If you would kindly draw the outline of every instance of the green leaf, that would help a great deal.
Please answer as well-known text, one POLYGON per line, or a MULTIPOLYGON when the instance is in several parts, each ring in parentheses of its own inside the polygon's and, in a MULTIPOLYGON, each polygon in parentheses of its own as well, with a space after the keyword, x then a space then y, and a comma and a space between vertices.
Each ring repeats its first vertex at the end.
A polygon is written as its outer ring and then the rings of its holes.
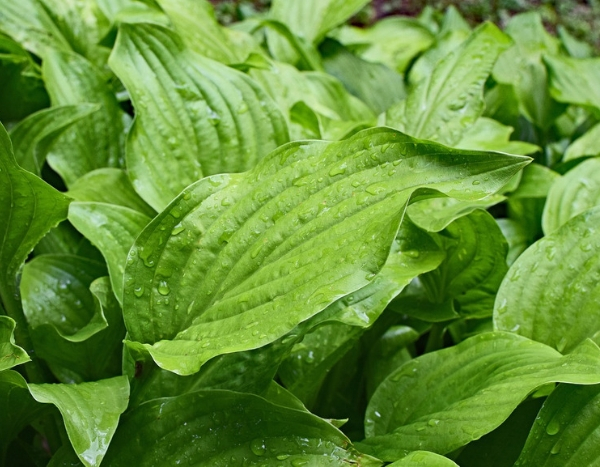
POLYGON ((411 18, 394 17, 380 20, 373 27, 367 28, 361 28, 349 26, 344 26, 332 35, 351 50, 356 50, 357 54, 366 61, 383 64, 399 73, 404 73, 411 61, 419 54, 430 47, 435 39, 429 29, 415 19, 411 18))
POLYGON ((600 329, 600 310, 598 306, 600 299, 600 264, 598 260, 600 241, 600 208, 596 207, 584 212, 566 223, 556 231, 538 241, 522 254, 511 267, 498 292, 494 312, 494 327, 500 330, 509 330, 556 348, 561 352, 570 352, 582 341, 600 329))
POLYGON ((208 58, 228 64, 239 63, 245 60, 249 54, 259 50, 258 44, 255 44, 251 36, 220 26, 214 14, 213 6, 207 0, 157 0, 158 4, 167 15, 186 46, 191 50, 208 58))
POLYGON ((563 160, 565 162, 586 156, 600 156, 600 149, 597 142, 600 140, 600 124, 597 124, 569 145, 564 155, 563 160))
POLYGON ((564 26, 558 25, 557 31, 563 47, 564 47, 570 56, 576 58, 591 58, 594 54, 594 49, 592 45, 584 41, 580 41, 570 34, 564 26))
POLYGON ((108 24, 95 2, 64 2, 60 0, 23 0, 23 2, 7 4, 0 14, 0 29, 8 34, 27 49, 45 60, 48 53, 57 50, 71 50, 84 56, 98 66, 103 65, 106 61, 108 50, 97 45, 107 31, 108 24))
POLYGON ((100 250, 107 263, 112 286, 119 303, 123 303, 123 293, 124 283, 123 276, 127 259, 127 255, 136 238, 142 230, 150 221, 149 217, 129 208, 113 204, 89 202, 73 202, 69 209, 69 221, 100 250))
POLYGON ((473 125, 484 109, 483 86, 499 54, 510 45, 510 39, 491 23, 486 23, 476 29, 465 42, 437 64, 433 72, 415 86, 408 95, 407 100, 389 109, 386 114, 386 124, 419 138, 436 140, 444 144, 455 145, 465 131, 473 125))
POLYGON ((561 384, 547 399, 535 421, 521 455, 514 465, 519 466, 531 465, 558 466, 595 465, 600 457, 600 452, 597 441, 598 432, 600 428, 600 386, 578 386, 561 384))
POLYGON ((486 434, 501 424, 527 395, 540 386, 552 382, 567 382, 579 384, 597 384, 600 380, 600 349, 589 339, 568 356, 562 356, 552 348, 511 333, 496 332, 479 334, 453 347, 424 355, 408 362, 387 378, 377 389, 369 404, 365 420, 366 439, 357 445, 358 449, 387 461, 393 461, 416 449, 425 449, 441 454, 448 453, 486 434))
POLYGON ((71 52, 52 51, 43 62, 42 68, 46 83, 53 105, 73 105, 88 102, 100 104, 101 108, 85 119, 75 123, 54 143, 52 150, 47 159, 52 168, 60 175, 68 186, 87 173, 100 167, 117 167, 123 165, 123 150, 127 117, 121 109, 115 96, 111 91, 100 71, 84 58, 71 52))
POLYGON ((481 117, 476 120, 473 126, 466 130, 459 141, 455 145, 456 148, 479 150, 499 151, 512 154, 525 155, 531 154, 540 150, 538 146, 527 142, 510 140, 510 136, 513 131, 511 127, 503 125, 497 121, 486 117, 481 117))
POLYGON ((499 83, 513 86, 518 100, 521 113, 530 121, 540 128, 547 129, 562 110, 561 106, 551 99, 548 87, 545 84, 548 78, 546 68, 542 61, 542 54, 557 54, 559 50, 558 40, 546 32, 539 12, 533 11, 513 16, 504 31, 514 40, 515 44, 500 56, 494 68, 493 77, 499 83))
POLYGON ((9 317, 0 315, 0 372, 11 368, 17 365, 30 361, 30 358, 24 350, 15 344, 14 337, 15 321, 9 317))
POLYGON ((449 459, 432 452, 426 451, 413 451, 403 458, 388 465, 388 467, 420 467, 418 466, 427 467, 458 467, 456 463, 449 459))
POLYGON ((91 104, 79 104, 54 107, 37 112, 24 119, 11 130, 10 137, 13 143, 14 156, 18 164, 23 168, 39 176, 47 155, 56 139, 73 124, 86 117, 99 109, 99 107, 91 104))
POLYGON ((368 105, 371 110, 378 114, 384 111, 405 97, 405 93, 403 77, 398 73, 382 64, 369 62, 356 56, 336 41, 327 38, 320 47, 320 51, 323 57, 323 66, 327 72, 340 80, 348 91, 368 105))
POLYGON ((31 330, 33 342, 38 353, 47 363, 58 380, 68 383, 88 381, 92 381, 117 375, 121 373, 122 341, 125 335, 125 330, 120 307, 112 291, 108 277, 102 277, 91 283, 86 298, 93 297, 92 310, 86 310, 88 315, 92 315, 89 322, 85 327, 74 334, 65 335, 60 326, 51 322, 40 325, 31 330))
POLYGON ((149 217, 154 217, 156 213, 136 192, 131 183, 124 169, 107 168, 94 170, 83 176, 70 186, 68 194, 73 200, 84 202, 104 203, 118 206, 128 208, 149 217))
POLYGON ((174 465, 184 462, 195 465, 209 463, 219 465, 238 465, 242 462, 272 465, 323 465, 344 466, 351 464, 366 466, 382 465, 377 460, 357 453, 349 444, 348 439, 331 424, 305 411, 279 406, 255 395, 214 390, 210 391, 200 391, 177 397, 152 400, 125 415, 104 462, 112 467, 134 465, 142 467, 159 464, 174 465))
POLYGON ((128 171, 136 191, 154 208, 160 212, 184 187, 204 176, 224 172, 237 172, 249 169, 268 153, 287 140, 286 125, 280 113, 268 97, 251 78, 242 73, 187 50, 178 37, 168 30, 153 24, 121 25, 117 41, 109 62, 130 93, 136 112, 136 119, 129 135, 127 150, 128 171))
POLYGON ((561 177, 555 180, 549 191, 544 210, 542 220, 543 229, 546 235, 553 233, 569 220, 588 209, 600 205, 600 158, 593 158, 584 161, 561 177))
POLYGON ((70 442, 82 463, 87 467, 99 466, 102 461, 118 425, 120 416, 127 407, 129 395, 129 385, 126 376, 120 376, 114 378, 74 385, 68 384, 29 384, 29 390, 34 399, 41 403, 50 403, 56 406, 62 415, 70 442))
POLYGON ((6 465, 6 452, 9 445, 17 436, 22 429, 35 420, 47 410, 43 405, 38 403, 32 398, 25 380, 17 371, 10 370, 0 372, 0 412, 2 415, 0 418, 0 465, 6 465))
POLYGON ((536 163, 532 163, 523 169, 522 176, 517 188, 510 195, 511 200, 527 198, 547 198, 551 189, 561 178, 558 173, 542 165, 536 163))
POLYGON ((293 33, 310 43, 318 43, 324 38, 325 34, 337 26, 343 23, 367 4, 369 0, 305 0, 300 2, 296 1, 274 0, 270 12, 272 19, 286 24, 293 33))
POLYGON ((593 107, 600 112, 600 92, 596 85, 598 77, 600 74, 600 58, 581 59, 575 58, 555 56, 544 56, 544 63, 548 66, 550 85, 550 91, 554 99, 560 102, 593 107))
POLYGON ((205 361, 217 355, 259 347, 280 337, 336 300, 366 285, 383 266, 406 204, 412 193, 419 188, 438 190, 449 195, 473 198, 482 197, 502 185, 527 162, 524 157, 452 150, 436 144, 416 140, 390 129, 380 128, 365 131, 338 143, 312 142, 291 143, 272 153, 249 173, 215 176, 201 180, 184 191, 144 229, 130 252, 124 282, 130 285, 124 296, 125 319, 131 340, 130 345, 149 352, 160 367, 182 374, 195 373, 205 361), (286 306, 286 320, 280 319, 280 307, 286 306), (464 186, 475 187, 467 193, 464 186))
POLYGON ((26 330, 27 326, 21 308, 17 280, 17 273, 36 243, 54 226, 66 218, 69 199, 36 176, 19 167, 15 161, 10 140, 4 127, 0 125, 0 220, 0 290, 0 294, 6 313, 16 322, 15 339, 27 351, 31 351, 31 342, 26 330))

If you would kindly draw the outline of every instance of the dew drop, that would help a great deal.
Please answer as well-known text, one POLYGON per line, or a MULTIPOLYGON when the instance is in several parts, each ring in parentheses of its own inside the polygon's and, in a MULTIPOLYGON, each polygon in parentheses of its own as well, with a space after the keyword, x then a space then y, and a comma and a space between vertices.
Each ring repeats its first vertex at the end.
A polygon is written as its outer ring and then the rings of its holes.
POLYGON ((266 452, 266 450, 265 441, 261 439, 256 439, 252 441, 251 440, 250 447, 251 451, 257 456, 263 456, 266 452))
POLYGON ((185 228, 181 223, 176 224, 173 228, 171 235, 175 236, 179 234, 185 230, 185 228))
POLYGON ((472 183, 472 185, 476 186, 480 184, 480 181, 478 180, 474 180, 472 183))
POLYGON ((546 433, 551 436, 553 436, 557 434, 560 430, 560 423, 558 420, 554 419, 549 422, 546 428, 546 433))
POLYGON ((134 288, 134 295, 139 298, 140 296, 141 298, 144 292, 144 288, 143 286, 139 286, 134 288))
POLYGON ((166 281, 160 281, 158 286, 157 289, 160 294, 164 296, 169 294, 170 293, 170 289, 166 281))

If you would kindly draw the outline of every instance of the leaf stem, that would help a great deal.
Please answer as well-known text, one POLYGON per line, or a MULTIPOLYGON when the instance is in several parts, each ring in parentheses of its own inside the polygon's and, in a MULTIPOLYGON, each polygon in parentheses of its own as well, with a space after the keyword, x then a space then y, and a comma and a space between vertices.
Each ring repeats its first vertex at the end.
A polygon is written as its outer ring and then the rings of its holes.
POLYGON ((434 323, 431 328, 426 345, 425 349, 425 353, 429 353, 443 348, 443 339, 445 331, 447 327, 448 323, 447 321, 444 322, 434 323))

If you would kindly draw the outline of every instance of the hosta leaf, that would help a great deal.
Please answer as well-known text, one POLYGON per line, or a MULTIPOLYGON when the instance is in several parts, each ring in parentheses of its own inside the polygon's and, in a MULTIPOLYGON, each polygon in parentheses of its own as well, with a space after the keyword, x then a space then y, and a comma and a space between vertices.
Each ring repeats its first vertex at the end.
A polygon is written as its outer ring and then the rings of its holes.
POLYGON ((417 188, 431 188, 454 196, 481 197, 495 190, 527 162, 524 157, 460 151, 413 139, 390 129, 381 128, 364 131, 339 143, 311 142, 291 143, 272 153, 253 170, 245 174, 213 176, 190 186, 145 228, 130 252, 124 280, 129 287, 124 296, 125 319, 133 347, 150 352, 159 366, 183 374, 194 373, 205 362, 216 355, 259 347, 280 337, 336 300, 366 285, 383 266, 407 200, 417 188), (281 319, 281 306, 286 308, 286 320, 281 319), (479 184, 473 186, 473 180, 486 179, 479 184), (475 187, 467 193, 464 186, 475 187))
POLYGON ((327 72, 340 80, 351 94, 357 97, 367 104, 371 110, 378 114, 384 111, 405 97, 405 93, 403 77, 398 73, 382 64, 369 62, 356 56, 336 41, 327 38, 320 47, 320 51, 323 56, 323 66, 327 72))
POLYGON ((445 457, 435 453, 427 451, 413 451, 403 458, 388 465, 388 467, 458 467, 456 463, 445 457))
POLYGON ((276 465, 322 465, 345 466, 349 464, 364 466, 379 466, 380 462, 372 458, 357 453, 349 444, 349 440, 331 424, 305 411, 282 407, 255 395, 214 390, 210 391, 200 391, 177 397, 152 400, 124 416, 106 458, 106 465, 113 467, 132 465, 143 467, 157 464, 176 465, 182 463, 197 465, 208 463, 219 466, 239 465, 240 463, 276 465))
POLYGON ((539 127, 544 129, 548 128, 561 111, 562 107, 552 100, 547 86, 539 83, 547 83, 547 72, 542 60, 542 53, 554 54, 558 53, 559 47, 558 40, 549 34, 545 29, 539 12, 532 11, 512 17, 504 31, 515 41, 514 45, 500 56, 494 68, 493 77, 499 83, 512 85, 517 97, 521 113, 530 121, 539 127))
POLYGON ((109 62, 130 93, 136 112, 136 120, 129 135, 127 154, 128 171, 137 192, 154 208, 160 211, 185 187, 203 176, 224 172, 237 172, 249 169, 266 154, 288 140, 286 126, 280 113, 265 93, 249 77, 242 73, 187 50, 178 37, 168 30, 153 24, 121 25, 117 41, 109 62))
POLYGON ((586 133, 569 145, 564 155, 563 161, 569 161, 586 156, 600 156, 600 149, 597 142, 600 140, 600 124, 597 124, 586 132, 586 133))
POLYGON ((560 351, 570 352, 583 340, 600 330, 600 263, 597 258, 600 253, 600 208, 596 207, 585 212, 570 220, 556 231, 540 240, 523 253, 511 267, 498 292, 494 312, 494 324, 496 329, 509 330, 556 348, 560 351))
POLYGON ((86 328, 72 335, 64 335, 59 326, 52 323, 43 324, 31 330, 32 336, 36 350, 45 360, 57 378, 62 382, 70 383, 75 382, 92 381, 121 374, 122 342, 125 335, 125 330, 119 304, 114 296, 107 276, 93 281, 89 287, 93 300, 93 309, 87 312, 93 315, 86 328))
POLYGON ((87 467, 99 466, 118 425, 120 415, 124 412, 127 407, 129 395, 129 385, 126 376, 120 376, 114 378, 74 385, 70 384, 29 384, 29 391, 35 400, 42 403, 50 403, 56 406, 62 415, 70 442, 82 463, 87 467))
POLYGON ((6 451, 11 442, 19 433, 24 428, 30 423, 39 417, 47 408, 37 402, 32 398, 28 388, 27 383, 21 374, 15 371, 8 370, 0 372, 0 412, 2 415, 0 418, 0 465, 6 465, 6 451))
POLYGON ((90 102, 100 104, 101 108, 84 119, 73 124, 55 143, 47 159, 52 168, 59 173, 68 186, 80 177, 95 169, 103 167, 117 167, 123 164, 123 149, 127 117, 122 110, 99 70, 83 57, 71 52, 52 51, 43 62, 42 68, 46 83, 53 105, 72 105, 90 102))
POLYGON ((484 117, 480 117, 471 128, 467 129, 463 134, 460 140, 456 143, 455 147, 465 149, 498 151, 512 154, 527 155, 539 151, 539 147, 533 144, 521 141, 516 141, 510 140, 510 136, 513 131, 511 127, 503 125, 495 120, 484 117))
POLYGON ((453 347, 424 355, 408 362, 393 373, 379 386, 369 404, 365 421, 367 439, 357 445, 358 449, 388 461, 393 461, 416 449, 425 449, 441 454, 448 453, 486 434, 501 424, 527 395, 540 386, 552 382, 567 382, 579 384, 597 384, 600 380, 600 349, 591 341, 586 341, 571 354, 564 357, 550 347, 511 333, 496 332, 479 334, 453 347))
POLYGON ((600 158, 593 158, 583 162, 562 177, 557 179, 549 190, 542 219, 542 225, 546 235, 555 231, 570 219, 590 208, 600 205, 600 158))
POLYGON ((9 317, 0 315, 0 372, 11 368, 17 365, 30 361, 30 358, 24 350, 15 344, 14 337, 15 321, 9 317))
POLYGON ((506 265, 507 244, 493 217, 487 212, 478 210, 453 222, 438 237, 446 256, 438 268, 421 276, 420 280, 426 287, 433 302, 441 304, 453 298, 457 310, 463 315, 474 317, 491 316, 497 290, 508 269, 506 265))
POLYGON ((125 171, 121 169, 108 168, 94 170, 85 175, 72 184, 68 192, 69 197, 77 201, 85 202, 104 203, 128 208, 149 217, 153 217, 157 214, 135 191, 125 171))
POLYGON ((133 244, 135 239, 151 219, 147 216, 127 207, 112 204, 89 202, 75 202, 70 205, 68 218, 73 225, 100 250, 107 262, 112 286, 116 296, 121 304, 123 300, 123 276, 128 252, 133 244))
POLYGON ((550 91, 555 99, 560 102, 594 107, 598 111, 600 111, 600 92, 596 85, 598 77, 600 74, 600 58, 580 59, 567 57, 553 56, 544 56, 544 61, 548 68, 550 81, 550 91))
POLYGON ((483 86, 499 54, 509 46, 511 40, 491 23, 485 23, 474 31, 466 41, 436 65, 434 71, 418 84, 409 94, 406 100, 389 109, 386 114, 386 124, 405 132, 415 137, 435 140, 445 144, 453 145, 458 142, 466 129, 473 125, 484 109, 483 86))
POLYGON ((434 42, 434 37, 430 30, 417 20, 412 18, 395 17, 382 19, 371 28, 361 28, 349 26, 344 26, 332 35, 343 44, 352 50, 356 49, 358 55, 366 61, 383 64, 400 73, 404 72, 414 57, 429 47, 434 42))
POLYGON ((546 400, 536 419, 521 455, 515 465, 519 466, 536 465, 547 467, 555 466, 560 467, 597 464, 600 457, 600 451, 597 441, 600 430, 600 385, 588 386, 563 385, 558 387, 546 400))
POLYGON ((36 112, 23 120, 11 130, 10 137, 13 143, 13 148, 16 161, 23 168, 39 176, 47 155, 54 141, 67 129, 76 122, 96 111, 100 108, 91 104, 79 104, 54 107, 36 112))
POLYGON ((7 33, 28 50, 45 59, 47 53, 53 50, 71 50, 84 56, 94 63, 99 66, 104 64, 108 54, 108 50, 97 45, 107 31, 108 24, 95 2, 64 2, 60 0, 24 0, 18 4, 14 3, 7 4, 0 13, 0 29, 7 33))
POLYGON ((213 7, 207 0, 158 0, 157 2, 166 13, 185 44, 190 50, 207 57, 227 64, 243 62, 251 52, 259 51, 258 45, 253 43, 252 37, 220 26, 215 16, 213 7))
POLYGON ((39 240, 54 226, 67 217, 68 198, 34 175, 19 167, 15 161, 10 140, 4 128, 0 124, 0 290, 0 294, 5 310, 17 323, 16 340, 29 351, 29 340, 25 333, 26 326, 20 307, 16 276, 27 256, 39 240))

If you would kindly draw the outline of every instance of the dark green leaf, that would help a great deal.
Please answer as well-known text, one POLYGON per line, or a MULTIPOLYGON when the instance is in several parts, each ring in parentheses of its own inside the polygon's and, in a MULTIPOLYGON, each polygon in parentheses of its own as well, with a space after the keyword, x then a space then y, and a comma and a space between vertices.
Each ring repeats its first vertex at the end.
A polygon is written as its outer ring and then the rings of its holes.
POLYGON ((30 358, 24 350, 15 344, 14 337, 15 321, 9 317, 0 315, 0 372, 11 368, 17 365, 30 361, 30 358))

